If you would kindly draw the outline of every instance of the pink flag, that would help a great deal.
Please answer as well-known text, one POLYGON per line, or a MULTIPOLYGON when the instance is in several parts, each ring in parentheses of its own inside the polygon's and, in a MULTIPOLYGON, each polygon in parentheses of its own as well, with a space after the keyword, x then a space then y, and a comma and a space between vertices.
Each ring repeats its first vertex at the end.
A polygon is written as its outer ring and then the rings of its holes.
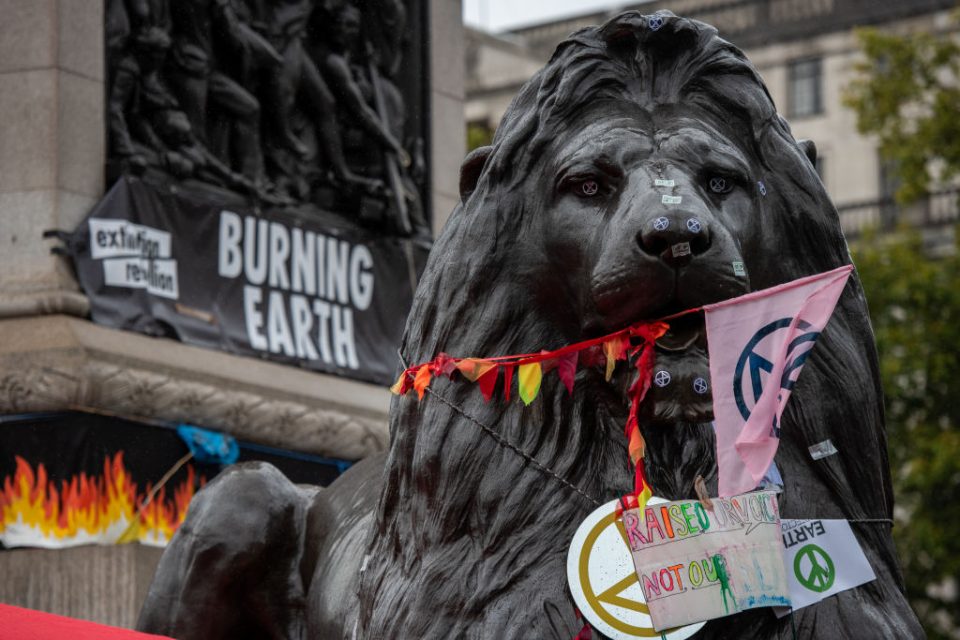
POLYGON ((773 460, 779 443, 780 418, 802 367, 831 316, 853 266, 849 265, 829 271, 704 307, 707 333, 715 419, 720 497, 727 497, 754 490, 773 460))

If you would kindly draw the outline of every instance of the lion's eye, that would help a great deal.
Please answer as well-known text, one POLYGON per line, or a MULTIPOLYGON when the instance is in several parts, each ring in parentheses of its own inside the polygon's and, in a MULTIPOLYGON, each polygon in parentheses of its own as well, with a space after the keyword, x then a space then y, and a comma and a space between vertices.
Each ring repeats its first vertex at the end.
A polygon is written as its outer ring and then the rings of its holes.
MULTIPOLYGON (((598 175, 597 171, 584 170, 575 172, 571 171, 561 178, 557 188, 559 193, 574 196, 581 199, 599 200, 608 197, 615 187, 614 178, 604 175, 598 175)), ((595 202, 589 206, 595 206, 595 202)))
POLYGON ((595 180, 589 179, 578 184, 575 191, 579 195, 585 197, 591 197, 595 195, 599 192, 599 183, 595 180))
POLYGON ((733 182, 729 179, 722 176, 715 176, 710 177, 708 180, 708 188, 714 193, 721 194, 725 194, 730 192, 733 186, 733 182))

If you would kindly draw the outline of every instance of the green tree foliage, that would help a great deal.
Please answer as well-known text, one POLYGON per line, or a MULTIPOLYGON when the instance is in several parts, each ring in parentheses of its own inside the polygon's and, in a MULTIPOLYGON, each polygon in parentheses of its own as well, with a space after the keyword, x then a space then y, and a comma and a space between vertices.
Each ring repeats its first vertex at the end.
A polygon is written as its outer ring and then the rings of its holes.
POLYGON ((960 258, 956 252, 944 259, 925 258, 919 233, 914 231, 881 238, 865 238, 853 255, 867 296, 878 346, 885 397, 889 449, 896 501, 894 534, 905 576, 908 596, 932 640, 954 638, 960 623, 960 458, 960 277, 960 258))
POLYGON ((468 124, 467 129, 467 152, 472 151, 477 148, 488 145, 492 142, 494 132, 488 127, 478 124, 468 124))
POLYGON ((894 166, 902 183, 896 195, 899 202, 906 203, 918 199, 937 186, 948 182, 960 175, 960 58, 960 46, 950 34, 915 33, 904 35, 893 35, 874 28, 866 28, 856 31, 865 59, 856 65, 857 77, 846 89, 843 102, 857 113, 859 132, 878 136, 880 155, 894 166))

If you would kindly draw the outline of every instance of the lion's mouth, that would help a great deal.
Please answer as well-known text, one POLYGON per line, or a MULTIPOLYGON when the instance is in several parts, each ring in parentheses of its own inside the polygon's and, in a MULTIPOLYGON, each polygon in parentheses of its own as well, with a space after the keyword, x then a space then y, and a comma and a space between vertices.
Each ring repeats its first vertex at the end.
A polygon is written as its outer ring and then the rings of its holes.
MULTIPOLYGON (((679 422, 701 423, 713 421, 713 411, 705 327, 702 313, 693 313, 671 320, 668 332, 657 341, 651 386, 639 408, 638 417, 643 425, 654 426, 679 422)), ((629 389, 639 374, 635 367, 620 365, 611 383, 624 403, 630 405, 629 389)))
POLYGON ((668 332, 656 342, 656 358, 653 370, 651 386, 640 408, 640 418, 647 424, 670 423, 682 421, 699 423, 713 421, 713 410, 706 336, 703 313, 693 313, 671 320, 668 332))

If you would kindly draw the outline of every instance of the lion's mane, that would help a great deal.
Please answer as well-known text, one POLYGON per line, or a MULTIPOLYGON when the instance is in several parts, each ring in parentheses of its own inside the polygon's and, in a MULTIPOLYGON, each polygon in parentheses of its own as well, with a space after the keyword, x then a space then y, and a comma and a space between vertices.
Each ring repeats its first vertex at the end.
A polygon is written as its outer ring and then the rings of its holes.
MULTIPOLYGON (((649 16, 627 11, 601 26, 581 30, 559 45, 550 62, 521 89, 504 116, 475 189, 453 212, 426 265, 406 328, 401 354, 409 362, 423 362, 443 351, 455 356, 491 356, 551 349, 582 339, 574 300, 564 300, 566 266, 544 246, 535 229, 551 180, 542 169, 550 143, 569 134, 577 113, 596 101, 629 101, 651 110, 662 104, 683 104, 693 118, 705 119, 741 145, 767 195, 756 195, 754 227, 741 238, 754 290, 837 267, 850 261, 836 212, 813 168, 777 111, 760 77, 738 48, 719 38, 713 27, 664 12, 655 15, 663 25, 653 30, 649 16)), ((572 399, 554 376, 545 376, 540 398, 530 406, 497 400, 485 404, 474 385, 439 380, 421 403, 412 395, 395 401, 391 409, 391 441, 384 486, 360 587, 360 637, 571 637, 577 629, 564 571, 566 550, 575 527, 595 505, 551 476, 564 477, 588 495, 605 501, 624 493, 631 485, 620 412, 611 414, 594 400, 596 378, 580 371, 572 399), (480 424, 516 445, 522 455, 499 444, 480 424), (550 471, 540 470, 523 456, 530 456, 550 471)), ((854 275, 800 379, 785 413, 778 462, 786 484, 781 508, 783 517, 873 520, 853 525, 879 580, 796 614, 797 632, 830 638, 839 629, 870 628, 872 637, 915 637, 919 630, 903 598, 889 524, 892 506, 877 359, 864 296, 854 275), (830 438, 839 453, 814 462, 809 446, 830 438)), ((651 480, 655 491, 669 498, 693 497, 692 479, 701 472, 715 488, 714 439, 709 425, 681 424, 646 432, 651 480)), ((757 609, 708 624, 701 637, 772 637, 789 633, 790 623, 757 609)))

